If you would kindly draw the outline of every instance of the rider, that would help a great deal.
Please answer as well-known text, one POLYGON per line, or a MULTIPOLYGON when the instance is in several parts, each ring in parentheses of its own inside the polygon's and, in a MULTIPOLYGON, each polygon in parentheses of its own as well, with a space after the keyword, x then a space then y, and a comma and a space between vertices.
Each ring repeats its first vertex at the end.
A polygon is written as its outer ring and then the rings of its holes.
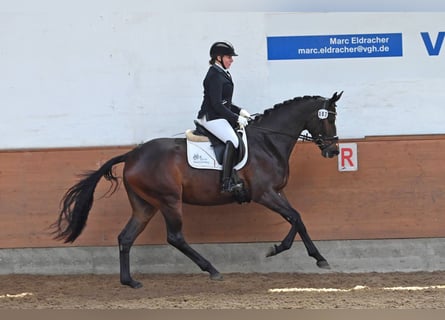
POLYGON ((223 160, 222 181, 222 192, 231 192, 242 186, 234 183, 231 177, 234 165, 234 151, 239 145, 238 137, 235 132, 236 125, 243 127, 247 126, 250 115, 246 110, 237 106, 232 103, 232 98, 234 86, 231 76, 228 70, 233 62, 233 56, 237 56, 233 46, 229 42, 222 41, 213 43, 210 49, 210 67, 203 82, 204 90, 204 95, 202 105, 197 117, 201 125, 226 144, 223 160))

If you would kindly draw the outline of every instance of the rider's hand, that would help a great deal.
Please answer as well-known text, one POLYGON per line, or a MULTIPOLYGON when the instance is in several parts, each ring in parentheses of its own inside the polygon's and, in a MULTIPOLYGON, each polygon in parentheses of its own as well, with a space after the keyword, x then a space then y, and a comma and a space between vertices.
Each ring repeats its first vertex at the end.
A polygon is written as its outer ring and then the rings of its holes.
POLYGON ((242 116, 239 116, 238 119, 238 123, 240 127, 244 127, 248 125, 248 119, 242 116))
POLYGON ((241 109, 239 115, 246 118, 250 118, 251 117, 250 113, 246 110, 245 109, 241 109))

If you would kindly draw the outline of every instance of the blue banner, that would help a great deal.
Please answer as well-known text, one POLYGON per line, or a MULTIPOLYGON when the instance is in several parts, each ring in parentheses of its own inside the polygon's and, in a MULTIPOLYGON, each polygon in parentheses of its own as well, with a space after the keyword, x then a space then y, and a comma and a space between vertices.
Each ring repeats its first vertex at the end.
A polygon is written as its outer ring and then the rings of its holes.
POLYGON ((387 33, 383 34, 358 34, 336 35, 300 36, 273 36, 267 37, 268 60, 310 59, 349 58, 389 57, 398 57, 403 56, 402 39, 402 33, 387 33))

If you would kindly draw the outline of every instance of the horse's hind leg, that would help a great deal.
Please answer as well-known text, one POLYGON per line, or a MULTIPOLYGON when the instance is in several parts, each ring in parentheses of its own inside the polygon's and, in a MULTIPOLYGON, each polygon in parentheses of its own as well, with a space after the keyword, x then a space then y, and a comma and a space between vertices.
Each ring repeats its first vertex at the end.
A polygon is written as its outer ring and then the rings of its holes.
POLYGON ((168 243, 175 247, 199 266, 202 271, 207 271, 210 275, 210 279, 215 280, 222 280, 223 278, 221 274, 214 267, 211 263, 202 256, 187 243, 182 232, 182 202, 176 200, 172 205, 172 202, 161 207, 161 211, 165 218, 167 229, 167 239, 168 243))
POLYGON ((138 235, 143 231, 148 223, 157 211, 157 208, 154 207, 146 202, 130 191, 128 191, 129 199, 133 209, 133 213, 131 217, 124 228, 118 236, 119 248, 120 270, 120 281, 123 285, 127 285, 133 288, 138 288, 142 287, 142 284, 131 277, 130 268, 130 249, 138 235))

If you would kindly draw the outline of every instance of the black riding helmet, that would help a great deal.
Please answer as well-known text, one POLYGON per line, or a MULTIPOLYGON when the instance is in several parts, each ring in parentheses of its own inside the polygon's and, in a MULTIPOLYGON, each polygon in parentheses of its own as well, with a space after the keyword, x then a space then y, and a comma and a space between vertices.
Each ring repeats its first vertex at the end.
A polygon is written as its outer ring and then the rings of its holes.
POLYGON ((227 55, 230 56, 238 56, 235 52, 233 45, 228 42, 224 42, 222 41, 220 42, 216 42, 211 46, 210 51, 210 57, 215 59, 216 57, 221 56, 227 55))

